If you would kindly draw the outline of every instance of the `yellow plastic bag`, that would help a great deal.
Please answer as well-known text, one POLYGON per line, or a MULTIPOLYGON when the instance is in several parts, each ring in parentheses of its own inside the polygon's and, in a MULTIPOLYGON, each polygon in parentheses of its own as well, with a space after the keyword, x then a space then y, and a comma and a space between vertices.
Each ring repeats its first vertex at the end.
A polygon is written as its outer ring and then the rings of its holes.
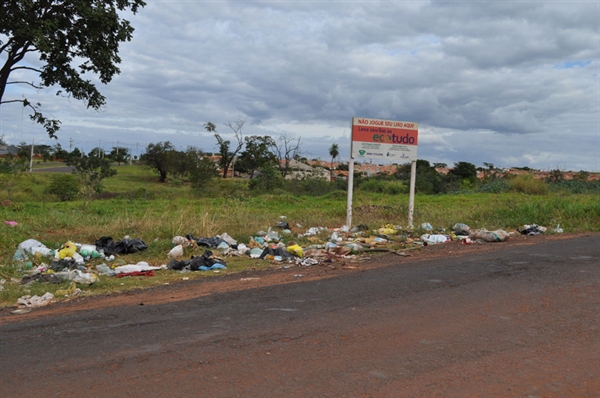
POLYGON ((303 250, 298 244, 294 244, 287 247, 287 251, 293 255, 298 257, 301 258, 303 257, 303 250))
POLYGON ((76 253, 77 249, 76 245, 72 242, 68 241, 58 250, 59 259, 63 259, 67 257, 72 257, 76 253))

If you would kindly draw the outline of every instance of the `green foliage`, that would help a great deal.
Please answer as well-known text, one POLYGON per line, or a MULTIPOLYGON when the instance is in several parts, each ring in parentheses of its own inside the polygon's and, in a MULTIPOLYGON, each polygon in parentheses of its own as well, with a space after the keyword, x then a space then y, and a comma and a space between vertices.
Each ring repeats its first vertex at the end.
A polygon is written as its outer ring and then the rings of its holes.
POLYGON ((408 187, 401 182, 395 181, 387 181, 379 179, 373 178, 365 178, 360 184, 357 188, 363 191, 377 193, 381 193, 391 195, 397 195, 401 194, 408 193, 408 187))
MULTIPOLYGON (((416 166, 416 170, 415 193, 436 194, 441 192, 445 189, 443 181, 444 179, 427 160, 418 159, 416 166)), ((398 179, 405 182, 406 186, 408 186, 410 182, 411 168, 411 162, 398 166, 398 167, 394 176, 398 179)))
MULTIPOLYGON (((449 171, 448 176, 453 177, 457 180, 463 182, 461 181, 467 180, 470 184, 474 184, 477 180, 477 170, 475 165, 468 162, 461 161, 454 164, 454 168, 449 171)), ((463 185, 466 183, 462 183, 463 185)))
POLYGON ((4 158, 0 158, 0 174, 2 178, 7 195, 7 199, 12 199, 12 194, 15 187, 19 179, 27 167, 26 158, 16 157, 12 155, 9 155, 4 158))
POLYGON ((146 151, 140 158, 143 163, 158 173, 160 182, 165 182, 169 173, 174 171, 174 162, 177 157, 177 152, 172 144, 168 141, 158 143, 157 144, 151 143, 147 146, 146 151))
MULTIPOLYGON (((46 118, 40 111, 41 104, 33 104, 25 98, 19 99, 3 100, 9 77, 14 70, 20 72, 24 70, 35 73, 42 82, 38 85, 26 83, 39 89, 46 87, 57 86, 66 92, 68 96, 85 102, 87 106, 96 110, 105 104, 105 98, 90 79, 84 77, 84 73, 95 73, 102 84, 110 82, 115 74, 121 73, 117 65, 122 61, 118 54, 120 43, 131 40, 134 29, 127 20, 121 19, 121 12, 129 10, 135 14, 139 8, 145 6, 145 2, 141 0, 79 1, 72 0, 50 1, 0 1, 0 36, 4 37, 0 49, 0 59, 4 60, 0 75, 0 103, 17 102, 32 110, 31 119, 45 127, 50 137, 54 137, 61 121, 46 118), (35 69, 28 61, 27 53, 35 54, 41 62, 35 64, 35 69)), ((35 79, 21 78, 19 80, 28 82, 35 79)))
MULTIPOLYGON (((75 168, 74 172, 78 175, 82 185, 84 186, 84 191, 91 195, 92 192, 101 193, 103 188, 102 181, 117 174, 116 170, 111 168, 110 160, 102 158, 98 156, 85 156, 81 157, 69 157, 66 164, 75 168)), ((91 152, 91 154, 95 154, 95 152, 91 152)))
POLYGON ((75 176, 71 174, 66 174, 58 173, 51 176, 51 181, 49 185, 46 190, 46 193, 50 194, 55 195, 62 201, 71 201, 75 199, 80 191, 80 184, 79 180, 75 176))
POLYGON ((321 196, 339 189, 337 185, 321 178, 303 178, 299 179, 285 180, 283 188, 285 191, 298 196, 321 196))
POLYGON ((263 167, 267 164, 277 164, 277 157, 271 150, 276 144, 274 140, 269 136, 250 136, 244 138, 245 142, 245 150, 241 153, 239 158, 235 165, 236 170, 250 174, 250 178, 253 178, 255 171, 263 167))
POLYGON ((477 188, 477 192, 484 193, 496 193, 507 192, 510 188, 510 187, 506 179, 493 179, 479 185, 477 188))
POLYGON ((515 192, 528 194, 533 195, 542 195, 547 194, 549 190, 547 184, 541 180, 535 179, 533 175, 529 174, 521 174, 507 180, 509 186, 511 191, 515 192))
POLYGON ((572 179, 574 180, 563 180, 561 181, 548 183, 549 189, 553 192, 565 192, 573 194, 582 194, 593 193, 600 194, 600 181, 596 181, 578 180, 572 179))
POLYGON ((108 157, 119 165, 126 162, 130 159, 131 155, 129 149, 124 147, 113 147, 108 157))
POLYGON ((268 193, 273 191, 277 189, 281 189, 284 185, 284 181, 281 175, 277 169, 271 165, 267 163, 260 171, 259 175, 249 181, 249 189, 253 191, 258 191, 264 193, 268 193))
POLYGON ((189 179, 194 190, 199 191, 210 192, 210 186, 213 182, 213 180, 219 176, 219 171, 214 161, 208 156, 207 156, 200 151, 193 148, 188 148, 188 156, 189 179))

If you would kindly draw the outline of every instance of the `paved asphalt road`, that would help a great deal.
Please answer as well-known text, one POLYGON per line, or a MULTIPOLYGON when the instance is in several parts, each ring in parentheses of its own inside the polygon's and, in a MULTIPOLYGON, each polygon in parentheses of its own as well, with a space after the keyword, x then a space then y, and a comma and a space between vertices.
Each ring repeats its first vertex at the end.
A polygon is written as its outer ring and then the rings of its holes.
POLYGON ((69 173, 73 172, 74 168, 73 167, 64 165, 64 166, 49 167, 37 168, 33 168, 32 170, 33 172, 58 173, 69 173))
POLYGON ((105 308, 32 320, 4 322, 0 327, 0 397, 441 397, 600 397, 600 241, 596 235, 442 259, 403 263, 344 275, 328 279, 216 294, 168 304, 105 308))

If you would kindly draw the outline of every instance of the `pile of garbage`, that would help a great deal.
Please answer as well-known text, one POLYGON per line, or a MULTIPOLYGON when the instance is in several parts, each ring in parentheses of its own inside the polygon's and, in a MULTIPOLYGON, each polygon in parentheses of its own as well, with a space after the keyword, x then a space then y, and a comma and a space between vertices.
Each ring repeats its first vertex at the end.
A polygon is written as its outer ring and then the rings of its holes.
MULTIPOLYGON (((274 264, 283 263, 299 266, 310 266, 334 262, 344 258, 361 261, 363 253, 382 251, 395 251, 390 248, 395 244, 406 250, 419 247, 456 241, 466 244, 507 241, 514 232, 481 229, 473 230, 466 224, 456 223, 449 232, 442 228, 435 229, 428 223, 424 223, 418 228, 404 228, 398 225, 387 224, 375 229, 362 225, 351 228, 345 225, 339 228, 313 227, 306 229, 297 223, 293 232, 288 222, 282 220, 266 230, 259 231, 244 242, 239 242, 226 233, 210 237, 197 237, 191 234, 173 237, 171 249, 165 255, 165 264, 152 266, 144 261, 129 265, 120 257, 127 254, 141 252, 149 248, 142 239, 126 237, 117 242, 111 236, 103 236, 93 244, 82 244, 69 241, 54 251, 35 239, 29 239, 19 244, 13 259, 24 264, 27 273, 20 282, 24 285, 36 282, 58 284, 69 281, 69 288, 41 296, 24 296, 19 299, 19 306, 30 307, 47 305, 56 296, 72 297, 82 292, 76 285, 92 285, 102 277, 154 276, 156 270, 168 270, 180 272, 211 271, 218 272, 227 268, 226 257, 236 256, 268 261, 274 264)), ((547 228, 532 224, 516 230, 521 234, 534 235, 546 232, 547 228)), ((563 232, 559 225, 553 232, 558 233, 563 232)))

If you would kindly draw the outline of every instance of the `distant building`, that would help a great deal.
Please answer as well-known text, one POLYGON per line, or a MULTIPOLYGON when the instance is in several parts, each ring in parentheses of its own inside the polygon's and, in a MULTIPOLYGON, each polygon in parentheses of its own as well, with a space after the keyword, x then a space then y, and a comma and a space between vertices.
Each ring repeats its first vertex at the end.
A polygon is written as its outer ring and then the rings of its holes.
POLYGON ((18 151, 18 149, 16 146, 12 145, 0 145, 0 157, 2 157, 10 155, 17 155, 18 151))

